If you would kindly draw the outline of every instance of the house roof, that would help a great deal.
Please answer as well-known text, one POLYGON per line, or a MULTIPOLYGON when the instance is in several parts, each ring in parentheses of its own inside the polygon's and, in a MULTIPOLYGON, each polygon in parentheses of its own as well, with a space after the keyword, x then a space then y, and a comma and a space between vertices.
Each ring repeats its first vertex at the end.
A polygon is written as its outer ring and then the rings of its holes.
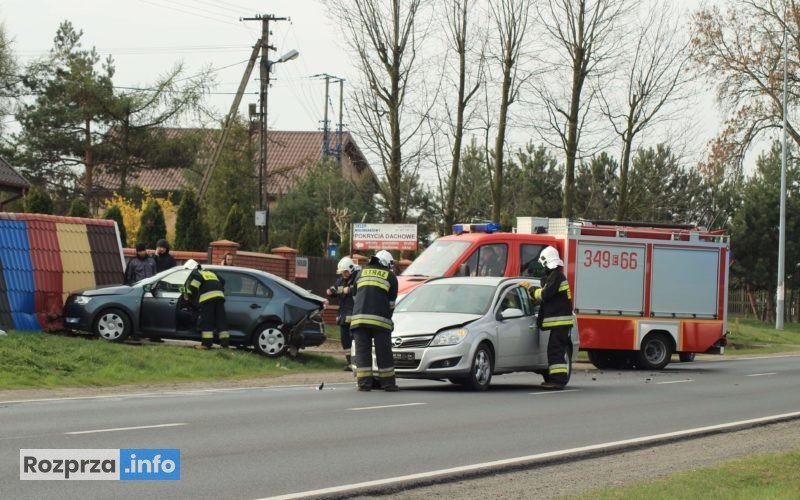
MULTIPOLYGON (((323 131, 285 131, 269 130, 267 136, 267 192, 272 196, 285 194, 293 188, 296 183, 306 175, 310 167, 322 158, 323 131)), ((128 184, 155 191, 179 191, 188 183, 185 174, 188 169, 177 167, 172 168, 140 169, 128 175, 128 184)), ((183 134, 200 134, 199 146, 197 154, 197 166, 204 171, 207 167, 220 132, 218 129, 198 129, 166 128, 160 130, 168 137, 173 138, 183 134)), ((348 156, 359 174, 370 167, 349 132, 344 132, 342 139, 343 154, 348 156)), ((101 165, 95 170, 94 184, 97 188, 112 191, 119 189, 120 182, 119 177, 104 170, 101 165)), ((330 137, 331 156, 336 147, 337 138, 335 133, 330 137)), ((254 166, 257 170, 260 152, 256 151, 254 166)), ((258 144, 257 131, 254 137, 254 143, 258 144)))
POLYGON ((20 174, 2 157, 0 157, 0 190, 19 192, 31 186, 30 183, 20 174))

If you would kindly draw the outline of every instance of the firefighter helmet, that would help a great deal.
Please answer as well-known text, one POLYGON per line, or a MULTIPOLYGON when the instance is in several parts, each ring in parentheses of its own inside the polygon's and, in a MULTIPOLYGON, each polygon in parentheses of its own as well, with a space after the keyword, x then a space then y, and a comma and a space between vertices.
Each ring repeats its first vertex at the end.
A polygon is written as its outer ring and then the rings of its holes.
POLYGON ((338 262, 336 271, 338 275, 345 271, 354 272, 356 268, 356 266, 352 259, 348 257, 344 257, 338 262))
POLYGON ((185 262, 183 266, 184 268, 189 270, 193 270, 200 267, 198 262, 193 259, 190 259, 185 262))
POLYGON ((394 261, 392 254, 386 250, 380 250, 374 256, 378 263, 384 267, 390 267, 394 261))
POLYGON ((549 246, 542 250, 539 257, 539 261, 542 265, 548 269, 555 269, 560 266, 564 265, 562 260, 560 258, 557 250, 553 246, 549 246))

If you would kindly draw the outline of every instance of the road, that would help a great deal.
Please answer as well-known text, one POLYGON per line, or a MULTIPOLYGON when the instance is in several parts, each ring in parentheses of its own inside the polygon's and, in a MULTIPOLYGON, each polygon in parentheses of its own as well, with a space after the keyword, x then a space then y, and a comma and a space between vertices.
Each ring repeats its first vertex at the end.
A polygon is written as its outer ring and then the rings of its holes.
POLYGON ((521 373, 495 378, 488 393, 470 393, 443 382, 401 380, 401 393, 358 393, 351 384, 328 384, 320 390, 306 386, 137 394, 106 397, 0 403, 0 497, 5 499, 28 498, 257 498, 296 494, 344 485, 415 475, 497 461, 512 465, 519 456, 533 461, 549 454, 627 440, 800 411, 800 355, 709 361, 672 365, 663 372, 577 370, 567 391, 546 393, 537 387, 541 377, 521 373), (179 448, 181 452, 181 480, 168 482, 144 481, 19 481, 19 450, 23 448, 115 449, 120 448, 179 448))

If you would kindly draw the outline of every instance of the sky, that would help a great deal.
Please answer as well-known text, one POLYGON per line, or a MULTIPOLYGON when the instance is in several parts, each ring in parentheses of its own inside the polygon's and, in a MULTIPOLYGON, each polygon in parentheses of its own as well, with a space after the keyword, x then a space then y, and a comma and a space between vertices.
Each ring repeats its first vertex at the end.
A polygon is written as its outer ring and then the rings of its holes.
MULTIPOLYGON (((298 59, 274 66, 268 104, 269 127, 283 130, 320 130, 324 112, 324 81, 315 75, 325 73, 344 78, 346 96, 357 76, 354 62, 345 46, 339 26, 328 14, 321 0, 0 0, 0 19, 14 43, 13 49, 22 65, 45 55, 50 48, 59 23, 67 19, 84 32, 83 43, 85 47, 94 46, 101 55, 112 55, 116 64, 115 85, 122 87, 148 86, 180 61, 185 65, 187 76, 198 73, 208 66, 214 67, 217 85, 207 101, 220 116, 228 112, 254 44, 261 32, 261 21, 240 21, 240 17, 252 17, 257 14, 271 14, 292 19, 271 23, 272 36, 269 42, 278 49, 271 54, 274 61, 293 48, 301 53, 298 59)), ((719 117, 708 89, 698 86, 700 99, 698 144, 703 145, 715 135, 719 127, 719 117)), ((239 110, 246 117, 248 103, 257 103, 258 72, 256 67, 239 110)), ((332 85, 328 104, 331 122, 338 122, 338 85, 332 85)), ((687 9, 721 0, 674 0, 687 9)), ((349 110, 345 99, 345 131, 347 127, 349 110)))

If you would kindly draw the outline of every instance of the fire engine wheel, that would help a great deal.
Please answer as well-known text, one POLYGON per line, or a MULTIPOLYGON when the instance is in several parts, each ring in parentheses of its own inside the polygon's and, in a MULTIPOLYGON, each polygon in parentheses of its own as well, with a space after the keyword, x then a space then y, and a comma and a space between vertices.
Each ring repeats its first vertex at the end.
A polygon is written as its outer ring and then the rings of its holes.
POLYGON ((277 324, 273 323, 266 323, 261 325, 257 328, 253 337, 253 346, 258 353, 271 358, 279 357, 285 353, 289 347, 287 337, 277 324))
POLYGON ((475 391, 485 391, 489 386, 492 377, 493 363, 491 352, 486 344, 480 344, 477 349, 474 356, 469 374, 465 380, 465 386, 469 389, 475 391))
POLYGON ((641 349, 635 353, 635 363, 638 368, 648 370, 659 370, 664 368, 670 361, 672 353, 672 348, 670 340, 666 335, 659 333, 651 333, 646 336, 641 345, 641 349))

